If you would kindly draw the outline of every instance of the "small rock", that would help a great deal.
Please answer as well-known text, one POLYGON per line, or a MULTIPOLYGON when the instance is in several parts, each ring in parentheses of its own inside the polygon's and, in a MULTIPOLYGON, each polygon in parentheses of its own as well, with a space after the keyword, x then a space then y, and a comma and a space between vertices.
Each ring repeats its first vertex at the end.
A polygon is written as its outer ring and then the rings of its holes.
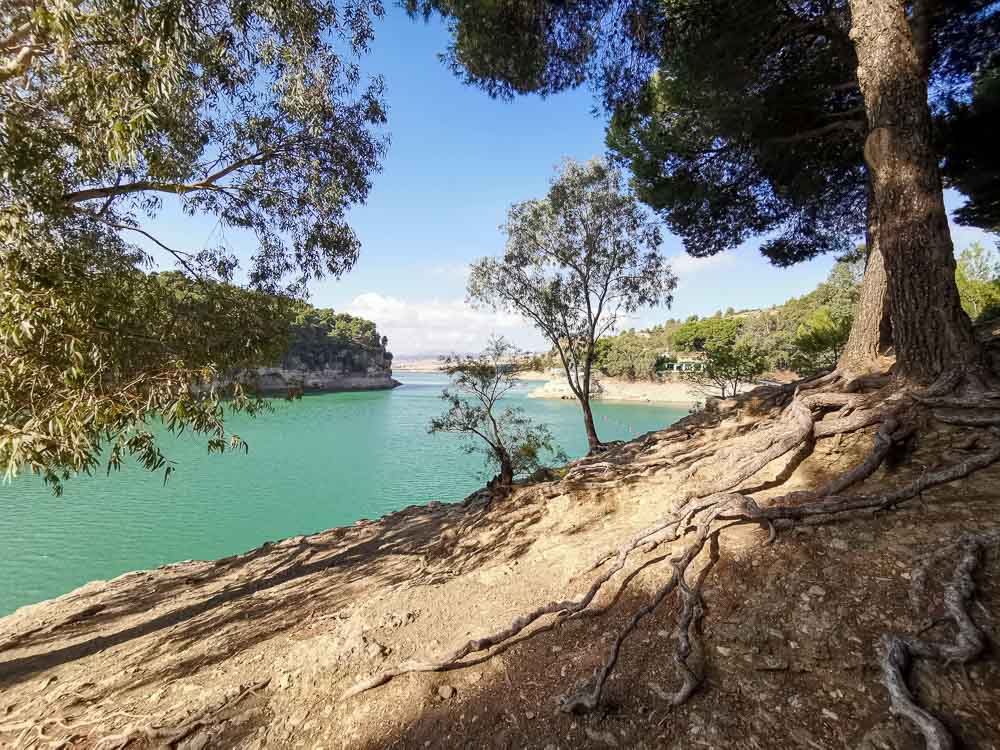
POLYGON ((727 657, 731 655, 733 649, 721 646, 717 646, 716 649, 720 655, 727 657))
POLYGON ((525 713, 525 715, 526 719, 531 720, 535 718, 535 714, 533 712, 529 711, 525 713))
POLYGON ((847 551, 850 549, 850 545, 846 540, 838 538, 834 538, 829 541, 829 546, 837 550, 842 551, 847 551))
POLYGON ((788 669, 789 665, 787 659, 777 656, 767 655, 756 658, 753 663, 754 669, 761 671, 783 671, 788 669))
POLYGON ((813 585, 808 589, 807 593, 811 596, 824 597, 827 593, 825 589, 817 585, 813 585))
POLYGON ((839 718, 837 714, 829 710, 830 709, 823 708, 822 711, 823 716, 833 721, 839 721, 839 718))
POLYGON ((455 688, 450 685, 442 685, 438 687, 437 692, 438 695, 441 699, 446 701, 451 699, 455 694, 455 688))
POLYGON ((616 737, 609 731, 599 731, 585 726, 585 733, 593 742, 600 742, 611 747, 617 747, 619 743, 616 737))

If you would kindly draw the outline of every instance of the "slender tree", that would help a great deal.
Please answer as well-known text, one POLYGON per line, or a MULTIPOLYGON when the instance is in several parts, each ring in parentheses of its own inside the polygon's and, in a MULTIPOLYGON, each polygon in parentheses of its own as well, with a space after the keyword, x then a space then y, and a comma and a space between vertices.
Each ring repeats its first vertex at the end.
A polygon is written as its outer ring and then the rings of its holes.
POLYGON ((669 304, 676 281, 659 251, 660 231, 633 194, 625 190, 622 174, 599 160, 583 164, 566 160, 545 198, 516 204, 509 209, 506 225, 507 243, 502 258, 484 258, 472 266, 467 292, 474 302, 520 313, 546 336, 555 349, 573 394, 581 404, 590 451, 601 449, 590 404, 596 343, 625 316, 646 305, 669 304))
POLYGON ((738 393, 741 386, 753 384, 765 371, 767 366, 767 353, 750 343, 742 341, 732 342, 719 341, 706 346, 700 368, 684 372, 682 377, 702 389, 716 388, 722 398, 732 397, 738 393))
POLYGON ((501 400, 516 384, 516 364, 524 353, 502 338, 491 338, 483 352, 474 357, 452 356, 444 360, 444 371, 451 377, 451 385, 443 391, 442 398, 448 405, 447 412, 431 421, 430 433, 446 432, 462 434, 473 438, 464 446, 467 452, 483 452, 489 463, 500 470, 495 479, 501 487, 509 487, 516 477, 540 468, 543 454, 548 453, 561 458, 562 454, 554 448, 551 434, 546 426, 533 423, 520 408, 501 408, 501 400))
POLYGON ((980 243, 973 243, 959 254, 957 264, 956 279, 963 308, 973 321, 988 320, 994 319, 1000 312, 1000 263, 995 252, 989 250, 980 243))

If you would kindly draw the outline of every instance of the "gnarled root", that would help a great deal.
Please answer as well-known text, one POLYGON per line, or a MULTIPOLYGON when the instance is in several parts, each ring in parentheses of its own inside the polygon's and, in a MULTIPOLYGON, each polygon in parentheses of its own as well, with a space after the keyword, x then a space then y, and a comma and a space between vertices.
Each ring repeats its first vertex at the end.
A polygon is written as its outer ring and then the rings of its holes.
POLYGON ((721 511, 720 505, 700 523, 694 541, 687 545, 681 553, 670 560, 672 572, 669 578, 658 590, 650 602, 636 612, 617 636, 608 657, 595 672, 592 680, 561 700, 560 711, 572 713, 586 713, 594 710, 599 704, 604 686, 618 660, 622 643, 644 617, 650 614, 678 587, 682 593, 684 605, 677 629, 679 643, 675 659, 684 674, 684 685, 675 698, 675 704, 682 702, 691 694, 700 682, 701 675, 691 670, 686 661, 690 653, 691 629, 701 617, 700 581, 695 587, 688 587, 685 581, 686 570, 702 549, 710 532, 711 524, 721 511))
MULTIPOLYGON (((910 636, 887 634, 882 639, 882 669, 893 712, 910 720, 923 736, 928 750, 952 750, 955 744, 951 734, 940 720, 918 705, 906 682, 906 677, 914 657, 946 662, 967 663, 980 655, 986 644, 985 636, 973 621, 967 609, 976 589, 972 575, 979 563, 980 556, 985 547, 1000 543, 1000 534, 964 535, 953 545, 949 545, 945 552, 958 548, 960 555, 952 580, 945 588, 944 597, 945 608, 956 629, 955 641, 951 642, 933 642, 910 636)), ((914 588, 921 587, 927 573, 925 565, 920 567, 914 577, 914 588)))
POLYGON ((219 721, 221 717, 250 695, 267 686, 270 680, 268 679, 242 687, 221 702, 203 709, 172 725, 130 724, 120 733, 104 737, 95 744, 95 750, 119 750, 134 741, 145 740, 154 747, 170 747, 184 739, 200 728, 206 727, 219 721))
MULTIPOLYGON (((835 373, 798 388, 780 417, 764 429, 739 432, 712 452, 713 459, 725 467, 722 473, 683 491, 669 512, 655 524, 635 534, 613 554, 598 559, 585 573, 592 573, 611 561, 579 598, 551 602, 517 618, 500 631, 468 642, 438 660, 411 660, 355 684, 343 694, 344 700, 406 673, 460 668, 469 664, 465 657, 478 652, 480 662, 517 636, 529 637, 552 628, 566 619, 603 613, 613 606, 638 571, 667 558, 663 556, 639 565, 621 579, 610 603, 600 607, 594 601, 618 573, 625 570, 634 552, 648 553, 663 544, 679 542, 683 545, 668 559, 672 571, 647 604, 632 614, 616 638, 609 653, 590 680, 561 701, 561 710, 579 713, 594 711, 601 703, 603 690, 616 665, 622 645, 644 617, 655 611, 671 594, 678 591, 681 608, 676 629, 677 643, 674 658, 683 682, 671 700, 676 706, 686 701, 702 681, 701 649, 696 632, 702 616, 701 589, 704 572, 696 582, 688 583, 692 565, 710 541, 715 545, 719 533, 728 526, 754 523, 769 528, 771 542, 777 529, 858 512, 877 512, 890 509, 932 487, 966 476, 1000 459, 1000 441, 961 462, 922 476, 887 493, 844 496, 844 491, 872 475, 884 462, 894 446, 909 437, 914 428, 901 422, 900 414, 915 403, 906 391, 875 402, 858 393, 858 381, 847 381, 853 392, 831 394, 816 390, 844 380, 835 373), (760 508, 751 496, 733 490, 770 463, 819 437, 854 431, 873 424, 879 424, 871 451, 864 461, 816 490, 791 492, 760 508), (812 413, 839 408, 844 415, 818 422, 812 413), (554 616, 547 625, 528 630, 548 615, 554 616)), ((677 477, 690 477, 704 458, 685 464, 684 457, 704 452, 704 442, 685 448, 682 441, 670 441, 673 464, 684 464, 677 477)), ((892 648, 894 663, 902 665, 910 653, 921 655, 925 652, 909 648, 892 648)), ((611 471, 611 466, 599 466, 598 471, 611 471)), ((926 398, 940 398, 937 390, 926 398)))

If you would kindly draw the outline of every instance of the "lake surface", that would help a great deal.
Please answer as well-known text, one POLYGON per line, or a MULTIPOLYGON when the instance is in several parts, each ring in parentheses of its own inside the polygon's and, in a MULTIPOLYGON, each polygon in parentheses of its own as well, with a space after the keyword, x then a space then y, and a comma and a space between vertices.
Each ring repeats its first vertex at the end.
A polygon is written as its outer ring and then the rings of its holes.
MULTIPOLYGON (((131 465, 116 473, 71 479, 58 499, 37 478, 26 476, 0 487, 0 616, 26 604, 57 596, 86 582, 186 559, 213 559, 247 550, 266 542, 352 523, 361 518, 375 518, 414 503, 458 501, 485 483, 483 458, 464 453, 460 436, 426 434, 429 420, 444 410, 439 394, 447 379, 440 374, 398 373, 404 385, 394 390, 307 396, 296 402, 276 401, 274 413, 254 419, 234 417, 227 423, 250 444, 250 452, 207 456, 204 441, 187 436, 165 442, 165 453, 178 463, 168 482, 131 465)), ((538 421, 548 424, 561 448, 571 457, 583 456, 587 448, 580 409, 575 402, 529 399, 526 393, 541 383, 522 383, 506 397, 538 421)), ((686 414, 686 409, 644 404, 596 403, 594 409, 598 433, 605 440, 624 439, 667 426, 686 414)))

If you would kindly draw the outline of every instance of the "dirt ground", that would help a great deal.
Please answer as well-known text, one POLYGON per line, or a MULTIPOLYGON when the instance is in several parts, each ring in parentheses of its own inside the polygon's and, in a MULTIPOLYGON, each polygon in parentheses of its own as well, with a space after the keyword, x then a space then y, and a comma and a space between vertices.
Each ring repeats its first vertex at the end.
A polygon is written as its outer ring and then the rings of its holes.
MULTIPOLYGON (((675 709, 668 699, 680 682, 673 658, 678 601, 670 597, 626 639, 601 712, 581 717, 558 712, 558 698, 594 672, 620 629, 670 571, 661 559, 669 548, 638 556, 627 570, 641 570, 615 602, 613 587, 597 600, 608 612, 532 629, 506 648, 451 671, 404 675, 345 701, 340 695, 356 681, 412 657, 430 656, 509 624, 515 616, 547 601, 581 594, 595 574, 588 567, 659 516, 680 488, 668 470, 618 474, 613 468, 602 481, 551 481, 520 487, 509 498, 491 502, 480 494, 461 504, 412 507, 379 520, 278 542, 226 560, 177 564, 97 583, 0 619, 0 747, 128 747, 365 748, 855 748, 866 750, 915 750, 924 744, 905 722, 891 717, 878 661, 878 643, 887 632, 947 638, 951 625, 942 621, 941 586, 951 575, 952 563, 933 569, 927 596, 912 602, 911 580, 916 562, 965 531, 1000 530, 1000 463, 964 479, 943 485, 892 511, 781 532, 770 546, 766 529, 745 525, 722 532, 714 561, 708 549, 697 561, 705 578, 702 635, 706 680, 687 703, 675 709)), ((1000 631, 1000 549, 992 548, 979 566, 973 617, 992 643, 985 656, 968 666, 917 663, 910 681, 919 700, 951 729, 963 748, 1000 748, 1000 670, 996 648, 1000 631)), ((812 487, 852 465, 872 445, 870 429, 821 441, 804 462, 776 461, 743 483, 762 506, 789 472, 782 489, 812 487)), ((905 463, 884 466, 852 492, 898 484, 977 451, 958 428, 940 426, 922 431, 905 463)), ((658 440, 688 428, 683 425, 642 439, 644 461, 660 450, 658 440)), ((720 430, 745 429, 738 414, 720 430)))

